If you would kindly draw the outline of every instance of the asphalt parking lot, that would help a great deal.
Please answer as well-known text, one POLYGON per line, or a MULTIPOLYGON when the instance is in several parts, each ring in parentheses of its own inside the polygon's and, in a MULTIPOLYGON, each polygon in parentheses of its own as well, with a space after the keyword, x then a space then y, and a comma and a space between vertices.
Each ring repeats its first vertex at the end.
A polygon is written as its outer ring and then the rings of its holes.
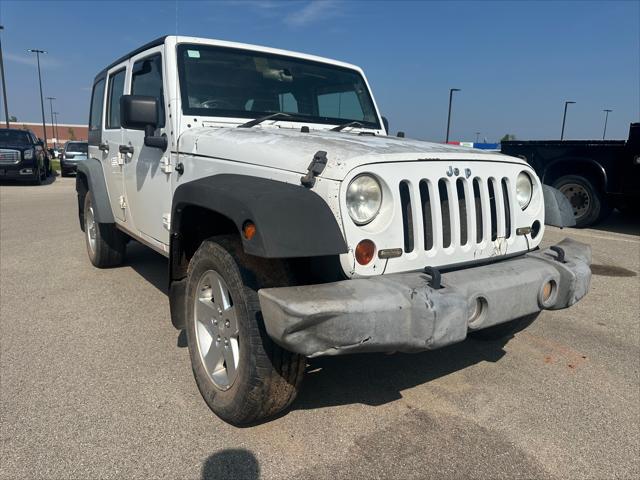
POLYGON ((366 355, 312 360, 301 395, 290 410, 278 418, 255 427, 239 429, 223 423, 208 410, 193 381, 184 337, 170 325, 167 292, 166 260, 138 244, 130 244, 126 266, 102 271, 90 266, 77 220, 74 179, 58 178, 45 186, 1 185, 0 190, 0 403, 1 413, 0 478, 265 478, 639 478, 640 468, 640 225, 616 215, 599 228, 579 231, 547 229, 546 244, 570 236, 593 245, 594 269, 591 292, 582 302, 568 310, 543 313, 537 322, 506 343, 468 341, 442 350, 414 355, 366 355))

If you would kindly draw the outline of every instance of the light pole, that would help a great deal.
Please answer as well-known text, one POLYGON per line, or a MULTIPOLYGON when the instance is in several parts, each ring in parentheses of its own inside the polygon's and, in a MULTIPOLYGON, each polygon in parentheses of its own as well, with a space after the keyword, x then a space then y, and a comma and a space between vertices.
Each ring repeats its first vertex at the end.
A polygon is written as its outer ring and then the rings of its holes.
POLYGON ((44 148, 47 149, 47 138, 45 118, 44 109, 44 105, 42 89, 41 72, 40 67, 39 56, 42 52, 42 54, 46 54, 47 52, 43 50, 33 49, 28 49, 28 52, 32 53, 36 53, 37 61, 38 72, 40 92, 41 104, 42 119, 44 140, 44 148))
POLYGON ((479 143, 479 136, 481 132, 475 132, 476 134, 476 143, 479 143))
POLYGON ((613 111, 610 109, 605 109, 603 110, 605 113, 605 119, 604 126, 603 135, 602 139, 604 140, 605 138, 607 126, 608 116, 608 114, 613 111))
POLYGON ((54 148, 56 148, 57 136, 54 123, 53 110, 53 100, 57 99, 55 97, 46 97, 50 102, 50 106, 51 116, 53 135, 55 139, 53 143, 54 148))
POLYGON ((447 126, 446 139, 445 143, 449 143, 450 123, 451 118, 452 100, 453 92, 461 91, 460 89, 456 88, 451 88, 450 91, 449 100, 448 117, 447 126))
MULTIPOLYGON (((7 130, 9 127, 9 118, 7 100, 6 88, 6 84, 4 72, 4 68, 2 55, 2 51, 1 40, 0 43, 0 71, 3 88, 3 97, 4 103, 5 119, 7 130)), ((0 31, 4 30, 4 27, 0 25, 0 31)))
POLYGON ((567 108, 569 104, 574 104, 577 102, 573 101, 565 101, 564 111, 562 127, 561 134, 561 139, 559 140, 563 140, 564 136, 565 126, 566 120, 567 108))
POLYGON ((58 131, 58 118, 59 112, 53 112, 54 118, 54 126, 56 139, 57 141, 59 140, 58 131))

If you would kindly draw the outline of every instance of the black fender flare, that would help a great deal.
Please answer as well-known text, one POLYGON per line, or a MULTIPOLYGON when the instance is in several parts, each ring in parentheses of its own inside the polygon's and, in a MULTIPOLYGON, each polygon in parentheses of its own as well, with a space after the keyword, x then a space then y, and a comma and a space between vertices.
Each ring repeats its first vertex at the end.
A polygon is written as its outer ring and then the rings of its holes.
MULTIPOLYGON (((601 177, 603 191, 607 192, 609 179, 608 178, 607 172, 603 165, 594 159, 585 157, 569 157, 565 158, 560 158, 552 161, 545 167, 540 180, 545 183, 549 180, 548 175, 550 171, 557 167, 562 165, 582 163, 584 164, 588 164, 596 170, 597 170, 601 177)), ((578 175, 581 174, 577 172, 574 174, 578 175)))
POLYGON ((241 235, 244 251, 249 254, 267 258, 281 258, 310 257, 340 254, 348 251, 347 245, 334 215, 325 201, 313 191, 302 186, 259 177, 231 174, 220 174, 202 178, 182 184, 176 189, 173 197, 171 229, 171 241, 180 234, 181 224, 181 214, 184 208, 191 205, 205 208, 223 215, 233 221, 240 233, 248 220, 256 225, 256 233, 250 241, 241 235))
MULTIPOLYGON (((113 223, 115 222, 110 203, 102 166, 99 160, 93 158, 89 158, 82 162, 78 162, 78 174, 76 178, 76 190, 78 194, 78 199, 85 194, 84 189, 87 188, 92 192, 94 213, 96 222, 101 223, 113 223), (84 177, 87 183, 86 187, 81 183, 84 177)), ((79 209, 84 208, 79 203, 79 209)), ((83 214, 80 210, 80 218, 83 214)))

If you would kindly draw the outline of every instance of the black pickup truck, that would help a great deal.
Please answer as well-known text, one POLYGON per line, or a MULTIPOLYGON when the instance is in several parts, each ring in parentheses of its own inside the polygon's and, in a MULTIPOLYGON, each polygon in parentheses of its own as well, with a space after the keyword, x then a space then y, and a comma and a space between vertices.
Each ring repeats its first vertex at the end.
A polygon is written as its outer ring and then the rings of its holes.
POLYGON ((587 227, 605 218, 614 207, 637 215, 640 210, 640 123, 631 123, 628 140, 598 141, 587 140, 583 141, 504 141, 501 145, 502 153, 523 158, 533 167, 543 182, 556 188, 565 194, 573 207, 577 227, 587 227))
POLYGON ((0 129, 0 180, 5 179, 29 181, 39 185, 52 173, 50 161, 42 142, 32 131, 17 129, 0 129))

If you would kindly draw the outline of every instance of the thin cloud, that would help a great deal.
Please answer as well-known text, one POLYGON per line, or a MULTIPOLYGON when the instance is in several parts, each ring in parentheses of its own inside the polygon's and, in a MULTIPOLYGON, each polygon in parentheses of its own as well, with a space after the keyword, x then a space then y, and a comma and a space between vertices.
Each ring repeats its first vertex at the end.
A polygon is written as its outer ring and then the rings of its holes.
MULTIPOLYGON (((27 65, 36 66, 37 62, 36 55, 32 53, 26 52, 23 54, 15 54, 10 52, 3 55, 5 59, 11 62, 27 65)), ((58 60, 45 54, 46 55, 40 55, 40 64, 42 68, 57 67, 61 65, 61 64, 58 60)))
POLYGON ((287 15, 284 19, 285 24, 291 27, 299 27, 308 25, 335 15, 337 14, 338 1, 330 0, 313 0, 302 8, 287 15))

